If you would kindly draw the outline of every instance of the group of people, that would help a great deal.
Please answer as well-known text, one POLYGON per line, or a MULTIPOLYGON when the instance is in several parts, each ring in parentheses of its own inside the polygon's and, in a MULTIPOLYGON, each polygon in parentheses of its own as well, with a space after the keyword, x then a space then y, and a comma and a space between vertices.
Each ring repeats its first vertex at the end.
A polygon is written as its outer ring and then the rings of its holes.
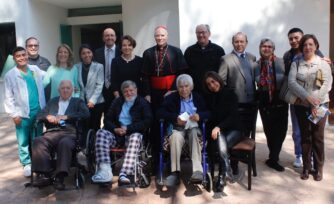
POLYGON ((210 27, 205 24, 199 24, 195 30, 197 42, 186 49, 184 56, 180 49, 168 44, 168 29, 164 26, 155 27, 154 34, 156 45, 146 50, 141 57, 134 55, 133 51, 137 42, 129 35, 123 36, 120 41, 120 47, 116 45, 116 32, 111 28, 106 28, 103 32, 102 38, 105 45, 94 52, 88 44, 83 44, 79 49, 80 62, 74 65, 72 49, 64 43, 57 48, 56 65, 50 65, 49 61, 38 54, 39 42, 33 37, 26 39, 26 49, 20 47, 14 48, 13 55, 16 66, 5 75, 5 85, 6 93, 5 108, 16 125, 20 161, 24 168, 24 176, 30 176, 32 171, 42 173, 41 182, 49 182, 51 175, 55 174, 55 188, 64 189, 63 181, 70 167, 71 150, 75 146, 74 119, 86 119, 85 128, 96 130, 96 153, 97 169, 91 180, 95 182, 110 182, 113 177, 109 149, 122 141, 127 147, 125 158, 119 177, 119 184, 129 184, 134 173, 135 158, 145 134, 150 129, 148 136, 153 148, 153 168, 157 168, 158 154, 160 146, 159 119, 163 118, 170 129, 166 132, 170 145, 171 173, 166 179, 166 185, 173 186, 180 182, 180 158, 183 145, 188 140, 193 173, 190 179, 196 182, 203 180, 203 170, 201 164, 201 138, 200 123, 208 121, 208 142, 209 156, 214 157, 217 151, 219 156, 219 173, 215 189, 220 192, 226 183, 226 178, 238 174, 238 162, 229 162, 229 150, 244 137, 249 137, 253 129, 258 109, 261 117, 269 151, 269 157, 265 162, 267 166, 278 171, 284 171, 284 167, 279 164, 279 155, 287 132, 289 104, 278 96, 286 79, 290 89, 297 99, 295 103, 290 105, 296 156, 295 167, 304 167, 300 179, 307 179, 312 172, 316 181, 321 181, 324 162, 324 128, 327 116, 323 117, 314 125, 305 115, 317 115, 319 106, 328 106, 329 98, 328 94, 332 85, 331 62, 320 53, 317 38, 310 34, 304 35, 302 29, 294 28, 287 33, 291 49, 285 53, 283 59, 275 55, 275 43, 269 38, 262 39, 259 45, 260 60, 246 50, 248 42, 246 33, 239 32, 233 35, 232 40, 233 50, 226 56, 223 48, 209 40, 211 34, 210 27), (41 127, 36 129, 33 124, 36 119, 46 122, 48 128, 58 131, 49 131, 39 138, 41 127), (55 150, 58 158, 56 169, 53 169, 49 159, 55 150), (104 126, 101 130, 101 120, 104 114, 104 126), (30 153, 29 141, 33 141, 30 153), (31 160, 34 166, 31 170, 31 160))

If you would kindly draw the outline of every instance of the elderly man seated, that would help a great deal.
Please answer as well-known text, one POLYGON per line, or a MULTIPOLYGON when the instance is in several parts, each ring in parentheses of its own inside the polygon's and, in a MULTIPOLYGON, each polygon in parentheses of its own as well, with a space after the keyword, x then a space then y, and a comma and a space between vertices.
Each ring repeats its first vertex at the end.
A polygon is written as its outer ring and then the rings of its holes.
POLYGON ((182 148, 185 143, 185 139, 188 138, 189 142, 189 147, 193 173, 190 179, 193 182, 201 182, 203 177, 203 170, 201 164, 201 147, 200 143, 201 131, 198 126, 198 122, 209 117, 210 113, 206 107, 203 98, 199 95, 192 91, 194 87, 192 77, 186 74, 181 74, 176 81, 177 91, 167 96, 164 101, 161 108, 158 113, 159 117, 165 119, 166 122, 171 123, 173 127, 169 133, 171 168, 172 174, 166 178, 166 186, 174 186, 179 184, 180 180, 179 176, 181 168, 180 165, 180 160, 182 148))
POLYGON ((129 177, 134 175, 136 157, 138 153, 145 131, 149 128, 153 118, 149 103, 142 97, 137 94, 137 85, 132 81, 128 80, 123 82, 121 85, 122 96, 115 99, 109 109, 104 121, 104 128, 99 130, 96 135, 96 155, 97 169, 95 175, 92 176, 92 181, 96 183, 102 183, 111 182, 113 174, 111 168, 110 148, 116 147, 118 143, 123 141, 127 147, 122 167, 120 171, 118 183, 122 185, 130 184, 131 180, 129 177))
POLYGON ((78 119, 85 119, 89 117, 89 111, 84 101, 78 98, 72 98, 73 86, 71 81, 67 80, 62 80, 58 89, 60 96, 54 98, 49 101, 45 108, 40 111, 37 116, 37 119, 44 121, 47 128, 46 133, 41 137, 36 138, 33 142, 32 151, 32 171, 35 172, 40 173, 44 176, 39 177, 34 183, 41 186, 44 185, 51 184, 51 177, 54 170, 52 159, 55 152, 57 156, 54 186, 57 190, 62 190, 65 188, 64 179, 68 174, 72 158, 72 152, 75 147, 76 141, 76 134, 75 121, 78 119))

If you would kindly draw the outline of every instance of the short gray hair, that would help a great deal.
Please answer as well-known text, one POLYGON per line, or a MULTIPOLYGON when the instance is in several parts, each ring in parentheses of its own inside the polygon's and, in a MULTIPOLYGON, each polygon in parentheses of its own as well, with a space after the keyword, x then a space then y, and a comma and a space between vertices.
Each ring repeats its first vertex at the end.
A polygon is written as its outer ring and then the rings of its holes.
POLYGON ((247 35, 245 33, 241 32, 238 32, 232 36, 232 44, 234 42, 234 38, 239 35, 244 36, 246 40, 246 42, 248 42, 247 35))
POLYGON ((210 27, 208 24, 199 24, 198 26, 197 24, 195 31, 200 27, 205 27, 209 34, 210 32, 211 34, 210 27))
POLYGON ((192 89, 194 87, 193 80, 191 76, 187 74, 182 74, 178 76, 176 80, 176 85, 178 88, 181 83, 186 83, 191 86, 192 89))
POLYGON ((275 44, 272 40, 268 38, 265 38, 261 40, 259 46, 260 49, 263 44, 269 42, 272 46, 274 52, 275 48, 275 44))
POLYGON ((123 92, 125 88, 127 88, 131 86, 132 87, 137 88, 137 87, 136 83, 130 80, 128 80, 124 81, 121 85, 121 91, 123 92))
POLYGON ((62 80, 59 85, 58 88, 59 90, 62 85, 67 83, 70 84, 70 85, 73 89, 73 84, 71 80, 62 80))

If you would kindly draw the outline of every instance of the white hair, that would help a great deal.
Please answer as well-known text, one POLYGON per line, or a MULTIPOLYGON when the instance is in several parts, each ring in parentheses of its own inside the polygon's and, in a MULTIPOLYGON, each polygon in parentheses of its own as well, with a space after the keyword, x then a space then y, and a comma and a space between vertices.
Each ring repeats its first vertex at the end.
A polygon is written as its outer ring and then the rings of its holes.
POLYGON ((176 85, 178 88, 180 84, 184 84, 185 83, 191 86, 192 89, 194 87, 193 80, 191 76, 187 74, 182 74, 178 76, 176 80, 176 85))

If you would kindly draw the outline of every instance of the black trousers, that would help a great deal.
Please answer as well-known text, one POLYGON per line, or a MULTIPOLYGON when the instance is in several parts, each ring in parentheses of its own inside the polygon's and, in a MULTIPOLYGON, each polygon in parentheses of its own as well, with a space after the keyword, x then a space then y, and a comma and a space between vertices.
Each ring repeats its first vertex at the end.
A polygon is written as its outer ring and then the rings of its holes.
POLYGON ((102 114, 104 110, 104 104, 102 103, 98 104, 95 104, 94 108, 89 109, 90 113, 90 119, 89 117, 87 126, 88 127, 95 130, 96 131, 100 129, 101 127, 101 122, 102 114))
POLYGON ((308 117, 311 113, 311 109, 306 107, 302 106, 295 105, 295 110, 300 129, 301 133, 302 157, 303 155, 303 166, 304 170, 311 170, 311 152, 313 152, 314 166, 315 170, 322 170, 324 163, 324 130, 327 118, 327 116, 323 118, 316 124, 314 124, 308 120, 308 117))
POLYGON ((35 138, 33 142, 32 155, 32 171, 40 173, 50 173, 56 169, 55 173, 63 172, 68 173, 71 164, 72 158, 72 154, 75 147, 76 139, 76 134, 75 129, 69 128, 61 129, 61 130, 46 132, 43 136, 35 138), (55 153, 57 156, 56 163, 56 167, 54 167, 53 160, 55 153))
POLYGON ((258 108, 256 104, 250 103, 239 103, 238 106, 238 111, 240 119, 242 133, 244 137, 250 137, 250 136, 254 129, 256 124, 257 114, 258 108))
POLYGON ((269 159, 274 162, 277 162, 279 159, 279 155, 282 148, 282 145, 285 139, 288 126, 288 104, 282 104, 280 105, 260 107, 259 108, 260 113, 264 131, 265 135, 267 139, 267 144, 269 151, 269 159))
POLYGON ((103 112, 105 116, 108 112, 109 108, 111 104, 114 99, 114 96, 110 87, 107 89, 104 85, 103 87, 102 94, 105 100, 104 104, 103 102, 104 106, 104 109, 103 112))
POLYGON ((160 129, 160 118, 157 118, 157 112, 161 105, 164 99, 164 94, 168 91, 166 90, 160 90, 152 89, 151 92, 151 106, 154 117, 150 130, 149 140, 152 146, 152 155, 153 169, 153 173, 157 172, 157 171, 159 167, 159 153, 161 148, 160 129))

